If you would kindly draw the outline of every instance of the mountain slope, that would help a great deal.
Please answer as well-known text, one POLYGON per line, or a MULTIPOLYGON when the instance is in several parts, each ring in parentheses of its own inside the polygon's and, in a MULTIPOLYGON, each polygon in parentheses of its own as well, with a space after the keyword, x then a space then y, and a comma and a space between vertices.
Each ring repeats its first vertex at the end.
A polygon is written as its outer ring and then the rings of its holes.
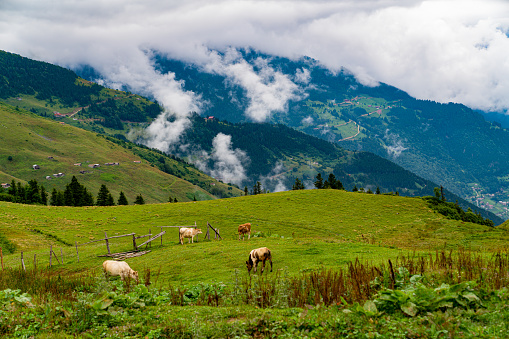
POLYGON ((0 103, 0 155, 0 181, 9 183, 13 178, 17 181, 26 181, 34 179, 45 186, 47 192, 51 192, 54 187, 62 191, 73 175, 96 196, 101 184, 105 184, 116 199, 122 190, 126 195, 129 202, 133 202, 136 195, 141 194, 147 203, 166 202, 170 196, 181 201, 190 201, 195 197, 199 200, 215 198, 212 194, 185 180, 163 172, 149 163, 146 159, 154 157, 162 164, 191 181, 213 187, 231 196, 240 195, 240 191, 234 187, 223 184, 205 175, 192 166, 148 149, 127 143, 112 139, 108 139, 87 131, 39 117, 34 114, 0 103), (100 167, 94 168, 88 166, 99 163, 100 167), (54 177, 58 173, 63 173, 64 177, 54 177), (107 163, 119 163, 119 165, 104 165, 107 163), (38 165, 40 169, 33 169, 33 165, 38 165))
MULTIPOLYGON (((325 69, 312 59, 290 60, 247 51, 242 53, 242 59, 238 63, 246 62, 253 67, 253 72, 261 77, 269 68, 298 85, 298 96, 291 97, 287 102, 288 110, 283 112, 272 112, 270 122, 284 124, 320 138, 337 143, 345 148, 372 152, 396 163, 420 176, 444 186, 480 207, 490 209, 506 219, 509 215, 506 205, 509 201, 509 133, 498 124, 485 121, 483 116, 463 105, 455 104, 443 104, 415 99, 398 89, 384 84, 374 87, 362 85, 346 70, 335 74, 325 69), (297 74, 307 74, 307 82, 299 84, 297 74), (257 69, 261 58, 266 64, 265 68, 257 69)), ((254 99, 249 91, 227 75, 212 71, 202 66, 155 56, 154 61, 160 72, 175 72, 176 78, 184 81, 186 89, 200 93, 208 104, 203 114, 235 122, 249 121, 247 116, 238 112, 246 112, 254 99)), ((275 84, 275 80, 268 79, 267 86, 275 84)))
MULTIPOLYGON (((402 195, 413 196, 425 196, 434 195, 434 189, 437 184, 418 176, 402 167, 372 153, 364 152, 348 151, 332 143, 310 136, 281 124, 277 125, 248 123, 239 123, 235 124, 215 119, 205 119, 195 114, 192 127, 183 134, 183 142, 210 153, 213 149, 213 139, 220 133, 231 136, 231 143, 247 154, 251 161, 244 163, 247 174, 253 185, 255 180, 260 180, 265 188, 272 190, 279 185, 289 190, 297 177, 302 180, 311 189, 317 173, 321 173, 325 178, 331 172, 341 181, 346 189, 350 190, 354 187, 369 189, 374 192, 378 186, 382 192, 398 192, 402 195)), ((478 208, 450 191, 445 190, 446 199, 453 202, 457 200, 463 209, 479 210, 482 216, 493 220, 497 226, 504 220, 489 212, 478 208)))

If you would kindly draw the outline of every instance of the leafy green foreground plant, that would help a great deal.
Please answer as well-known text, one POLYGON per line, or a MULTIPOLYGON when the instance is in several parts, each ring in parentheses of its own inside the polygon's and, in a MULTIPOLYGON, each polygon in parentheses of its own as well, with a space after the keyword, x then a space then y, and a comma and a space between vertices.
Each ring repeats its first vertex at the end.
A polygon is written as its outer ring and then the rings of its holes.
MULTIPOLYGON (((460 254, 456 263, 455 256, 437 253, 436 257, 425 264, 422 258, 417 261, 411 257, 397 258, 396 263, 406 262, 404 266, 375 267, 355 261, 345 270, 319 270, 289 277, 284 269, 269 275, 247 275, 235 272, 230 283, 200 284, 192 286, 170 286, 158 289, 151 288, 150 274, 144 273, 141 284, 134 285, 132 281, 108 280, 102 276, 78 281, 89 283, 74 286, 74 290, 53 288, 43 289, 42 278, 33 278, 33 287, 23 276, 30 272, 0 271, 0 281, 5 285, 12 279, 23 282, 21 291, 6 287, 0 294, 0 337, 63 337, 70 336, 152 338, 225 338, 229 337, 290 338, 312 337, 317 338, 403 338, 407 337, 420 338, 452 337, 457 338, 503 338, 509 329, 509 317, 507 279, 490 279, 491 275, 505 271, 505 256, 495 255, 492 262, 476 260, 485 268, 483 276, 470 281, 460 281, 457 268, 471 265, 466 254, 460 254), (437 269, 421 274, 410 274, 418 270, 427 271, 431 266, 437 269), (42 298, 39 293, 49 293, 49 297, 42 298), (63 298, 64 293, 72 296, 63 298)), ((56 278, 60 285, 73 286, 65 282, 73 277, 56 278)))
MULTIPOLYGON (((354 305, 353 311, 370 316, 377 316, 386 313, 391 314, 400 311, 409 316, 413 317, 419 314, 424 314, 427 312, 444 311, 448 309, 456 308, 471 309, 475 310, 483 307, 481 300, 476 294, 475 288, 477 284, 474 282, 465 282, 453 285, 443 284, 435 288, 429 287, 422 283, 423 277, 420 275, 415 275, 409 278, 408 284, 400 289, 384 289, 380 291, 375 299, 366 301, 363 307, 360 307, 358 303, 354 305)), ((409 272, 404 268, 399 268, 400 276, 409 272)))

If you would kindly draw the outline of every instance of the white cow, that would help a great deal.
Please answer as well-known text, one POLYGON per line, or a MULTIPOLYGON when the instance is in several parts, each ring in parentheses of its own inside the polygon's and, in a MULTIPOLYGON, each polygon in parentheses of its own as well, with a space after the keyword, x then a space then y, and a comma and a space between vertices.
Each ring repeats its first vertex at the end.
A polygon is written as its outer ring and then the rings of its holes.
POLYGON ((184 228, 184 227, 179 229, 179 239, 181 244, 183 245, 183 239, 186 238, 190 238, 189 241, 189 243, 194 243, 194 237, 198 234, 202 234, 202 233, 201 229, 189 228, 184 228))
POLYGON ((138 272, 131 269, 129 265, 123 261, 107 260, 103 262, 103 268, 106 275, 116 276, 120 276, 123 281, 126 277, 130 277, 138 282, 138 272))

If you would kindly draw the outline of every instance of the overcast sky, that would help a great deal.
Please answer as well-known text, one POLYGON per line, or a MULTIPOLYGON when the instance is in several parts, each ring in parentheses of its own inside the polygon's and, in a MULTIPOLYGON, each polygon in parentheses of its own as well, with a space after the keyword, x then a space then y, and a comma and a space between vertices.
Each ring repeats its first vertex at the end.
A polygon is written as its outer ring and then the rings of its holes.
POLYGON ((104 74, 112 85, 127 84, 132 88, 155 96, 177 113, 199 108, 199 93, 183 92, 180 83, 171 74, 163 77, 152 69, 147 52, 153 49, 175 58, 206 64, 216 55, 210 51, 249 47, 271 54, 294 58, 305 55, 316 59, 334 71, 346 66, 362 83, 375 84, 378 80, 400 88, 417 98, 464 103, 470 107, 488 110, 508 110, 509 104, 509 1, 483 0, 368 0, 302 1, 134 0, 0 0, 0 49, 69 67, 87 63, 104 74))

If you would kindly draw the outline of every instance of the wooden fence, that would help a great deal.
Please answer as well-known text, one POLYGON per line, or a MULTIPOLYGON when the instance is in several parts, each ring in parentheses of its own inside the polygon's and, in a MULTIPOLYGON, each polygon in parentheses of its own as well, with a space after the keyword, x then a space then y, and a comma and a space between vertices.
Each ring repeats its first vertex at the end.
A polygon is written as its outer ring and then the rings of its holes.
MULTIPOLYGON (((167 233, 162 228, 197 228, 196 221, 194 225, 184 226, 159 226, 161 231, 153 236, 150 228, 148 234, 144 235, 136 236, 136 233, 132 233, 120 235, 110 236, 109 237, 105 231, 104 238, 90 241, 80 244, 76 240, 75 243, 76 256, 78 263, 80 260, 79 252, 78 248, 92 243, 104 241, 106 246, 107 254, 99 255, 99 257, 110 257, 117 260, 122 260, 129 258, 143 255, 150 252, 147 248, 152 246, 152 242, 158 238, 160 238, 160 244, 163 245, 163 235, 167 233), (132 237, 132 241, 133 249, 129 251, 115 253, 111 253, 110 244, 111 239, 123 238, 124 237, 132 237), (148 238, 148 239, 141 244, 137 244, 138 239, 148 238), (141 250, 141 246, 145 246, 145 251, 141 250)), ((60 264, 64 264, 64 256, 62 248, 60 248, 60 261, 58 255, 54 252, 52 244, 50 245, 49 254, 49 267, 52 267, 53 263, 53 258, 60 264)), ((219 229, 214 228, 208 221, 207 224, 207 230, 203 238, 210 240, 210 229, 212 229, 215 234, 214 239, 222 239, 219 233, 219 229)), ((26 270, 23 250, 21 252, 21 266, 23 270, 26 270)), ((1 269, 4 269, 4 264, 2 248, 0 248, 1 269)), ((37 262, 37 254, 34 254, 34 268, 36 268, 37 262)))

